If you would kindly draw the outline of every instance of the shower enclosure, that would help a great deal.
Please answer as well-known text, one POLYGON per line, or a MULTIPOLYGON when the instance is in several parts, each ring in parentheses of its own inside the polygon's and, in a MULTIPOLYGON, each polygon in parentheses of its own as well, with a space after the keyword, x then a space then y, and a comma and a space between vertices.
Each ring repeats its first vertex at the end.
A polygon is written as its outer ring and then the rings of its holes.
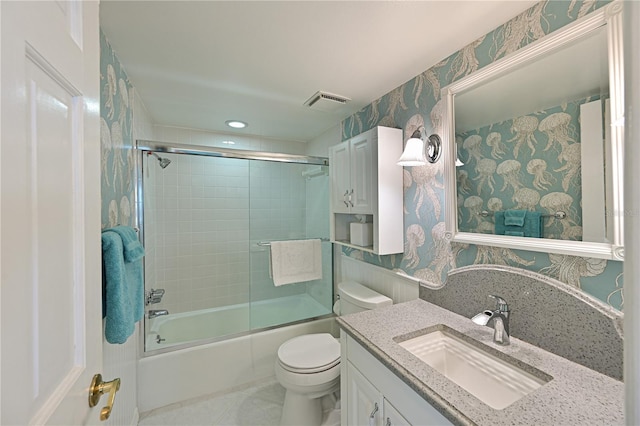
POLYGON ((145 288, 148 300, 145 316, 145 353, 192 346, 279 326, 331 315, 333 297, 331 245, 328 241, 329 233, 328 159, 322 158, 182 145, 173 146, 149 141, 138 141, 139 159, 138 201, 139 221, 145 248, 145 288), (276 287, 271 279, 269 244, 273 241, 308 239, 322 239, 322 279, 276 287))

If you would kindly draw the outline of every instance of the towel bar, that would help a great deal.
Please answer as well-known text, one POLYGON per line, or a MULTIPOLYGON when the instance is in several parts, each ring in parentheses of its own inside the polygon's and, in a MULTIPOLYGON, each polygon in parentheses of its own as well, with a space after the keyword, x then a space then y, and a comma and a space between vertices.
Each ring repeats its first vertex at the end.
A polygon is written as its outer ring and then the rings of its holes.
MULTIPOLYGON (((564 219, 568 216, 567 215, 564 211, 557 211, 556 213, 550 214, 543 214, 540 216, 545 217, 553 217, 557 219, 564 219)), ((494 216, 492 214, 485 210, 478 212, 477 215, 484 217, 494 216)))
MULTIPOLYGON (((258 246, 270 246, 271 244, 271 242, 266 242, 262 241, 255 244, 258 246)), ((327 242, 330 240, 327 238, 318 238, 323 242, 327 242)), ((314 239, 312 238, 308 238, 308 240, 314 239)), ((283 240, 286 241, 288 240, 283 240)))

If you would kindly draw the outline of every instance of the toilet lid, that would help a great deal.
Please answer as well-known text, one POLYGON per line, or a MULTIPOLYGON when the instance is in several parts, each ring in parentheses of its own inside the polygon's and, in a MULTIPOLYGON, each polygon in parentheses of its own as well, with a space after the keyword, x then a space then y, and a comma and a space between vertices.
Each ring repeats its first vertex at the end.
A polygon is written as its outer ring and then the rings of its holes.
POLYGON ((278 357, 280 362, 283 367, 291 371, 302 371, 307 373, 311 373, 325 370, 337 365, 340 361, 340 345, 336 339, 331 335, 326 333, 304 335, 293 338, 282 344, 278 350, 278 357))

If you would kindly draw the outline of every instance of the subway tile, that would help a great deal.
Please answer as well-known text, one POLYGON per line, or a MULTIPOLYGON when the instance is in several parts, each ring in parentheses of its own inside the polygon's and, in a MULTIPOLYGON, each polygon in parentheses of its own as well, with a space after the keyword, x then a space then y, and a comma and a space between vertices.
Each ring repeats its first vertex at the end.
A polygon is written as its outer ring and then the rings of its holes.
POLYGON ((186 173, 179 173, 177 176, 177 182, 178 186, 182 187, 186 187, 190 188, 191 187, 192 179, 190 174, 186 173))

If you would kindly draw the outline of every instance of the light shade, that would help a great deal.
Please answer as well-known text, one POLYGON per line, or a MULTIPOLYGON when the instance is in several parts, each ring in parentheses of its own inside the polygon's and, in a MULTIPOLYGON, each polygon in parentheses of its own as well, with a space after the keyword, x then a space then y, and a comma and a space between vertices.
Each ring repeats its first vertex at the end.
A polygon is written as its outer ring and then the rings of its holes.
POLYGON ((426 164, 427 160, 424 153, 424 143, 420 138, 411 137, 407 142, 404 150, 401 156, 397 162, 397 165, 402 166, 421 166, 426 164))
POLYGON ((426 138, 425 129, 422 125, 411 136, 407 142, 403 153, 397 163, 400 166, 421 166, 430 163, 434 163, 438 161, 441 153, 441 139, 437 134, 433 134, 426 138))

